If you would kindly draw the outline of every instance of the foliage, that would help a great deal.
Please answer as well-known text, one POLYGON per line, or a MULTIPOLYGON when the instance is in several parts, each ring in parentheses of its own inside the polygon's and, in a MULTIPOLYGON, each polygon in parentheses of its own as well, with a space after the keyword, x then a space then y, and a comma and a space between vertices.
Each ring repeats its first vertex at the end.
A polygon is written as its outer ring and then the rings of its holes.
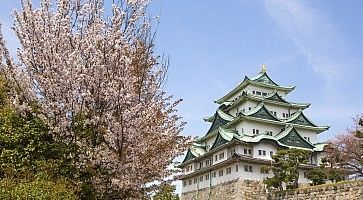
POLYGON ((319 185, 324 184, 326 179, 327 179, 327 175, 324 169, 324 168, 323 164, 322 166, 314 168, 314 169, 309 171, 307 174, 308 179, 312 180, 313 181, 313 185, 319 185))
POLYGON ((329 146, 326 149, 326 160, 329 164, 331 169, 335 168, 337 169, 349 171, 363 176, 363 140, 362 136, 363 128, 363 118, 361 117, 355 120, 356 123, 354 129, 348 129, 347 132, 339 135, 333 140, 331 141, 329 146))
POLYGON ((68 181, 62 179, 55 181, 40 180, 26 181, 16 182, 10 179, 6 178, 0 181, 0 199, 7 200, 35 199, 40 200, 46 200, 50 199, 59 200, 73 200, 78 199, 76 192, 72 190, 72 186, 70 185, 68 181))
MULTIPOLYGON (((15 63, 10 55, 0 33, 0 59, 1 69, 9 83, 13 86, 10 92, 11 101, 22 115, 29 110, 35 115, 34 120, 42 119, 55 141, 71 145, 77 151, 63 154, 75 164, 80 174, 81 188, 91 193, 94 186, 101 195, 100 198, 141 198, 155 187, 148 187, 149 183, 160 180, 172 174, 173 170, 167 168, 188 146, 188 138, 179 135, 184 126, 176 112, 176 107, 181 100, 172 101, 172 97, 166 95, 162 88, 166 74, 167 62, 154 53, 154 37, 151 19, 145 16, 149 0, 125 0, 113 1, 111 8, 107 13, 103 0, 58 0, 55 5, 49 0, 41 0, 40 8, 34 8, 30 0, 23 0, 21 10, 14 12, 15 20, 14 28, 21 45, 17 53, 19 62, 15 63)), ((5 152, 6 159, 19 155, 13 152, 5 152)), ((33 166, 32 159, 20 157, 33 166)), ((25 150, 32 152, 32 146, 25 150)), ((22 161, 17 160, 12 166, 22 161)))
POLYGON ((274 161, 270 167, 264 166, 269 169, 273 171, 274 177, 265 179, 264 182, 267 186, 277 188, 281 190, 283 189, 282 184, 286 183, 289 188, 298 188, 298 179, 299 177, 298 168, 300 164, 304 164, 308 162, 309 152, 304 150, 296 149, 289 149, 285 150, 279 150, 276 154, 272 156, 273 161, 274 161))
POLYGON ((179 198, 178 194, 175 194, 176 187, 173 185, 165 183, 166 184, 162 184, 162 185, 157 193, 153 196, 153 200, 179 200, 179 198))
POLYGON ((0 76, 0 171, 0 199, 23 199, 27 198, 48 199, 75 199, 77 190, 73 182, 69 180, 74 178, 74 167, 66 157, 70 152, 72 147, 61 142, 56 142, 53 138, 44 122, 30 112, 26 112, 24 115, 20 115, 12 106, 9 102, 8 94, 9 86, 2 76, 0 76))

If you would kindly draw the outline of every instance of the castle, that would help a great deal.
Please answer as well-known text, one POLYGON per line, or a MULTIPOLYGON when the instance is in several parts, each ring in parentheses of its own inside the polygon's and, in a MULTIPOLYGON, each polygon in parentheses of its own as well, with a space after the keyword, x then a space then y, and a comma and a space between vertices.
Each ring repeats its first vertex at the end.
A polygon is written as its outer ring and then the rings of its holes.
POLYGON ((241 83, 231 91, 216 101, 218 107, 214 115, 203 119, 211 125, 205 135, 195 140, 188 150, 183 161, 178 167, 183 170, 183 174, 180 178, 182 182, 182 193, 196 191, 237 179, 261 181, 267 177, 271 177, 274 175, 261 166, 272 164, 271 156, 281 149, 292 148, 304 149, 311 152, 309 163, 299 166, 299 183, 309 183, 307 176, 308 171, 320 164, 325 143, 318 143, 317 135, 330 127, 317 125, 302 112, 309 107, 310 103, 296 103, 287 101, 286 96, 295 89, 295 86, 280 86, 269 77, 266 71, 266 67, 263 65, 261 72, 253 78, 245 77, 241 83))

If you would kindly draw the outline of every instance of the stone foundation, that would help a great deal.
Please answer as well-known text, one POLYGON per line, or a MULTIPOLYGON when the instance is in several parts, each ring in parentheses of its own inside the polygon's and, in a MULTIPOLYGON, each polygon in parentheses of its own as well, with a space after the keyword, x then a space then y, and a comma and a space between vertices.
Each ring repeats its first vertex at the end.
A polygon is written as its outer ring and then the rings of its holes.
POLYGON ((305 200, 309 199, 314 200, 363 200, 363 180, 359 181, 353 181, 329 184, 324 184, 324 185, 308 187, 304 188, 300 188, 293 190, 282 191, 274 192, 269 194, 267 200, 305 200))
POLYGON ((266 191, 264 184, 258 181, 251 181, 238 179, 231 181, 222 184, 192 192, 183 193, 181 199, 184 200, 311 200, 363 200, 363 180, 345 182, 300 188, 294 190, 267 192, 266 191))
POLYGON ((248 200, 252 199, 257 200, 265 200, 267 196, 266 195, 266 191, 264 186, 261 182, 257 181, 242 180, 239 179, 227 182, 217 185, 210 188, 206 188, 196 191, 189 192, 183 193, 181 199, 184 200, 221 200, 225 199, 228 200, 239 199, 248 200))

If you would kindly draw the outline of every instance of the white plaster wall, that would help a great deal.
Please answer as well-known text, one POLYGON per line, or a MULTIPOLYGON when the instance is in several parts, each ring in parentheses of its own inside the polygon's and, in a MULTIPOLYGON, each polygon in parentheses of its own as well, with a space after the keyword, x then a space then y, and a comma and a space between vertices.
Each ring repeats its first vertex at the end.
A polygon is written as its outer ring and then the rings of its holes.
POLYGON ((285 119, 287 117, 283 117, 283 113, 290 113, 290 115, 293 113, 298 111, 298 109, 296 108, 291 108, 290 111, 288 106, 276 105, 268 103, 265 103, 265 107, 270 111, 275 111, 277 115, 277 117, 281 119, 285 119))
POLYGON ((189 174, 195 171, 195 163, 194 162, 190 164, 185 166, 183 169, 184 169, 184 174, 189 174), (189 167, 192 166, 192 170, 190 170, 187 172, 186 170, 189 165, 189 167))
MULTIPOLYGON (((251 85, 247 85, 249 86, 245 87, 244 91, 245 91, 249 94, 253 94, 252 91, 254 91, 265 92, 269 94, 270 93, 274 92, 274 89, 266 88, 258 86, 251 85)), ((287 94, 283 91, 279 90, 277 90, 277 92, 280 96, 285 97, 286 95, 287 94)))
POLYGON ((296 128, 296 129, 301 136, 304 137, 310 137, 310 141, 312 144, 316 144, 318 141, 317 136, 317 132, 313 130, 309 130, 300 128, 296 128))
POLYGON ((305 170, 301 169, 297 171, 299 171, 299 177, 298 182, 299 184, 303 183, 301 184, 306 184, 311 182, 310 180, 304 177, 304 172, 306 172, 307 174, 308 170, 305 170))
MULTIPOLYGON (((194 183, 194 176, 192 179, 192 185, 189 185, 189 178, 187 181, 187 185, 182 187, 182 193, 187 192, 199 189, 208 188, 206 187, 214 186, 226 182, 240 178, 240 179, 245 180, 257 180, 262 181, 266 178, 269 177, 269 178, 273 177, 273 174, 270 170, 269 174, 265 174, 261 173, 261 168, 263 165, 245 162, 244 161, 240 161, 233 164, 211 171, 211 172, 207 172, 197 176, 198 180, 197 183, 194 183), (253 172, 247 172, 243 169, 245 165, 253 167, 253 172), (227 167, 231 167, 231 174, 226 174, 227 167), (210 179, 208 180, 205 179, 205 175, 208 173, 210 174, 210 179), (219 177, 219 170, 223 170, 223 176, 219 177), (203 181, 199 182, 199 176, 203 176, 203 181), (216 172, 216 177, 211 177, 213 172, 216 172), (235 166, 238 165, 238 172, 235 171, 235 166)), ((304 172, 308 171, 304 169, 299 169, 299 184, 306 184, 311 182, 310 180, 304 177, 304 172)))
POLYGON ((317 161, 318 165, 321 165, 322 163, 321 159, 325 157, 326 157, 326 153, 324 152, 317 152, 317 156, 315 157, 317 157, 317 161))
POLYGON ((277 151, 277 147, 271 143, 263 142, 260 143, 257 143, 257 144, 253 146, 253 156, 254 158, 265 159, 272 160, 271 156, 270 155, 270 151, 272 151, 275 155, 277 151), (259 150, 264 150, 266 151, 266 155, 259 155, 259 150))
POLYGON ((236 125, 236 129, 240 135, 241 133, 242 135, 242 128, 243 130, 243 134, 253 136, 253 129, 257 129, 259 130, 259 134, 265 133, 267 131, 272 131, 273 135, 275 135, 281 132, 281 128, 282 130, 284 127, 283 125, 279 125, 263 123, 254 121, 242 121, 236 125))
POLYGON ((251 110, 257 106, 257 102, 251 101, 246 101, 242 103, 235 108, 229 111, 229 115, 230 114, 234 116, 236 116, 237 111, 237 107, 239 112, 243 111, 244 108, 246 113, 247 112, 249 111, 249 108, 251 108, 251 110))
POLYGON ((223 161, 227 159, 228 157, 228 149, 227 148, 220 150, 213 154, 213 164, 215 164, 223 161), (224 152, 224 158, 222 159, 219 158, 220 153, 221 153, 224 152), (218 159, 216 162, 215 157, 217 154, 218 159))

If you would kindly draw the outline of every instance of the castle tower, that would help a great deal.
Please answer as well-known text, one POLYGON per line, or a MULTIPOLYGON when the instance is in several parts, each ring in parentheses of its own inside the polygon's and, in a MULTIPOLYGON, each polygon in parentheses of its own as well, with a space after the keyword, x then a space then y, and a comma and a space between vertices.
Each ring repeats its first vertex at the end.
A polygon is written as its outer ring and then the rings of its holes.
POLYGON ((183 169, 183 174, 180 178, 183 182, 182 193, 188 192, 210 187, 236 179, 255 180, 262 180, 267 177, 272 177, 273 173, 264 171, 261 166, 271 164, 272 160, 271 156, 281 149, 294 148, 304 149, 311 152, 309 163, 300 167, 299 172, 299 183, 310 183, 306 176, 307 171, 320 164, 323 153, 324 143, 318 143, 317 135, 330 127, 326 126, 318 126, 305 115, 303 111, 309 107, 310 103, 296 103, 287 101, 286 96, 295 89, 295 86, 280 86, 269 77, 264 64, 260 73, 252 79, 246 76, 240 84, 228 93, 216 101, 218 107, 214 115, 203 119, 211 125, 205 135, 195 140, 187 152, 183 161, 178 167, 183 169))

